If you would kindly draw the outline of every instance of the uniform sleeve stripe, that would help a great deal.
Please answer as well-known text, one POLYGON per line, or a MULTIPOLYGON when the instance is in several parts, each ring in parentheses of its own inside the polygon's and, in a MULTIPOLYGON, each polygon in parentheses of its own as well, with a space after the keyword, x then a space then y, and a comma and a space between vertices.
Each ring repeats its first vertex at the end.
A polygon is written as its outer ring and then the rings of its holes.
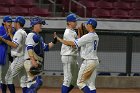
POLYGON ((26 46, 33 46, 35 45, 29 44, 26 46))
POLYGON ((75 41, 74 39, 74 43, 78 49, 78 47, 77 40, 78 42, 77 38, 75 41))
POLYGON ((27 50, 32 49, 33 49, 33 46, 27 46, 27 50))
POLYGON ((15 41, 11 41, 13 42, 18 45, 20 44, 15 41))

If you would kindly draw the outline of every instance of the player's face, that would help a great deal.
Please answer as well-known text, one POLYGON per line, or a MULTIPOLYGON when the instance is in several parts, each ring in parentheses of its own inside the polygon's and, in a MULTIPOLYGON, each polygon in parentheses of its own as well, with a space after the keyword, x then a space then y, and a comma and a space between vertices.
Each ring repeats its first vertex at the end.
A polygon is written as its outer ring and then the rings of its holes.
POLYGON ((42 30, 41 31, 42 25, 43 24, 36 24, 35 26, 34 24, 34 28, 37 32, 41 32, 42 30))
POLYGON ((4 24, 7 29, 12 27, 12 22, 4 22, 4 24))
POLYGON ((77 24, 77 22, 75 21, 73 22, 69 22, 69 24, 72 28, 76 28, 77 24))
POLYGON ((14 26, 16 30, 17 28, 17 24, 18 26, 17 22, 14 22, 14 26))
POLYGON ((89 24, 85 25, 85 26, 87 30, 87 31, 91 31, 89 30, 92 29, 92 25, 89 24))

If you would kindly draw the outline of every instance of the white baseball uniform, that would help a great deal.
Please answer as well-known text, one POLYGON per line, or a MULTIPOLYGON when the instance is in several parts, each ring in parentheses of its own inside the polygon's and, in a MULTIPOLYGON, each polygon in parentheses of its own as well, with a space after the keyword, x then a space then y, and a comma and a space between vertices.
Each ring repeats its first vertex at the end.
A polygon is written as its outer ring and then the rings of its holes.
MULTIPOLYGON (((49 49, 49 48, 48 44, 45 44, 42 37, 38 34, 34 32, 32 32, 28 34, 26 40, 25 44, 26 44, 27 47, 25 49, 25 54, 24 59, 27 61, 24 62, 24 66, 26 70, 28 79, 26 80, 28 81, 32 81, 34 77, 35 76, 31 75, 29 71, 32 66, 32 65, 28 52, 28 48, 31 48, 32 49, 34 53, 33 54, 36 61, 41 63, 43 61, 44 51, 48 51, 49 49)), ((37 82, 28 82, 27 85, 28 88, 33 84, 37 82)))
POLYGON ((26 32, 22 29, 18 29, 14 35, 13 38, 12 42, 14 42, 17 46, 17 48, 12 48, 11 50, 11 54, 14 59, 10 66, 6 75, 5 79, 8 85, 9 84, 13 84, 13 78, 18 75, 19 75, 20 79, 20 86, 22 87, 26 87, 26 82, 25 84, 26 80, 27 76, 26 78, 26 72, 24 66, 24 60, 25 62, 24 57, 25 45, 25 41, 27 36, 26 32))
MULTIPOLYGON (((76 84, 78 73, 78 69, 79 71, 78 66, 77 59, 78 53, 78 49, 76 47, 74 48, 71 46, 69 46, 62 44, 61 51, 62 58, 61 56, 61 58, 63 65, 64 78, 63 85, 69 87, 71 85, 75 86, 76 84)), ((64 40, 73 41, 76 39, 77 39, 77 34, 74 29, 65 28, 67 29, 65 31, 63 37, 64 40)))
POLYGON ((75 40, 74 42, 76 46, 77 47, 81 47, 81 49, 80 53, 81 57, 83 60, 83 62, 80 68, 79 74, 78 75, 77 84, 80 89, 81 89, 86 86, 89 86, 90 90, 94 90, 96 89, 95 86, 96 70, 97 66, 99 63, 97 55, 97 49, 99 40, 98 35, 94 32, 90 33, 84 35, 80 38, 75 40))

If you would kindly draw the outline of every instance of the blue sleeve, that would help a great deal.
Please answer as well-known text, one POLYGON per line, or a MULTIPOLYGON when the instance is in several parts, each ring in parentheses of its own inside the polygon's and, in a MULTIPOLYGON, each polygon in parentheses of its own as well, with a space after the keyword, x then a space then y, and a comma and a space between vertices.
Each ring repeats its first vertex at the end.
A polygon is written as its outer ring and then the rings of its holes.
POLYGON ((4 35, 3 34, 1 28, 0 31, 0 36, 4 35))
POLYGON ((44 43, 44 51, 49 51, 49 45, 44 43))
POLYGON ((2 37, 5 39, 9 40, 10 37, 6 34, 5 33, 2 37))
POLYGON ((34 42, 37 43, 38 43, 40 38, 39 37, 38 35, 34 35, 33 38, 34 42))
POLYGON ((0 36, 3 36, 6 32, 3 26, 1 26, 0 29, 0 36))
POLYGON ((32 49, 33 49, 33 46, 27 46, 27 50, 32 49))
MULTIPOLYGON (((10 40, 11 42, 11 40, 10 36, 6 35, 8 34, 6 33, 2 35, 3 38, 7 40, 10 40)), ((12 34, 14 35, 16 31, 15 30, 14 28, 12 34)), ((3 28, 3 30, 4 30, 4 29, 3 28)), ((6 32, 6 31, 5 30, 5 32, 6 32)))

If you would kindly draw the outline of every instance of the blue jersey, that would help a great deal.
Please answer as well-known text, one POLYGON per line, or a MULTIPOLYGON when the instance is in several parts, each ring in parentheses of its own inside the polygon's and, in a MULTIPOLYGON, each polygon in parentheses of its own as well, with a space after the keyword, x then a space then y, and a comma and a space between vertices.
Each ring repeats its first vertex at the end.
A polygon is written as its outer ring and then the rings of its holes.
MULTIPOLYGON (((1 41, 0 42, 0 65, 4 65, 6 63, 6 59, 8 46, 7 44, 1 41)), ((7 35, 6 30, 4 27, 5 26, 0 26, 0 36, 7 40, 10 40, 11 42, 11 40, 10 36, 7 35)), ((13 34, 15 33, 14 31, 13 34)))

